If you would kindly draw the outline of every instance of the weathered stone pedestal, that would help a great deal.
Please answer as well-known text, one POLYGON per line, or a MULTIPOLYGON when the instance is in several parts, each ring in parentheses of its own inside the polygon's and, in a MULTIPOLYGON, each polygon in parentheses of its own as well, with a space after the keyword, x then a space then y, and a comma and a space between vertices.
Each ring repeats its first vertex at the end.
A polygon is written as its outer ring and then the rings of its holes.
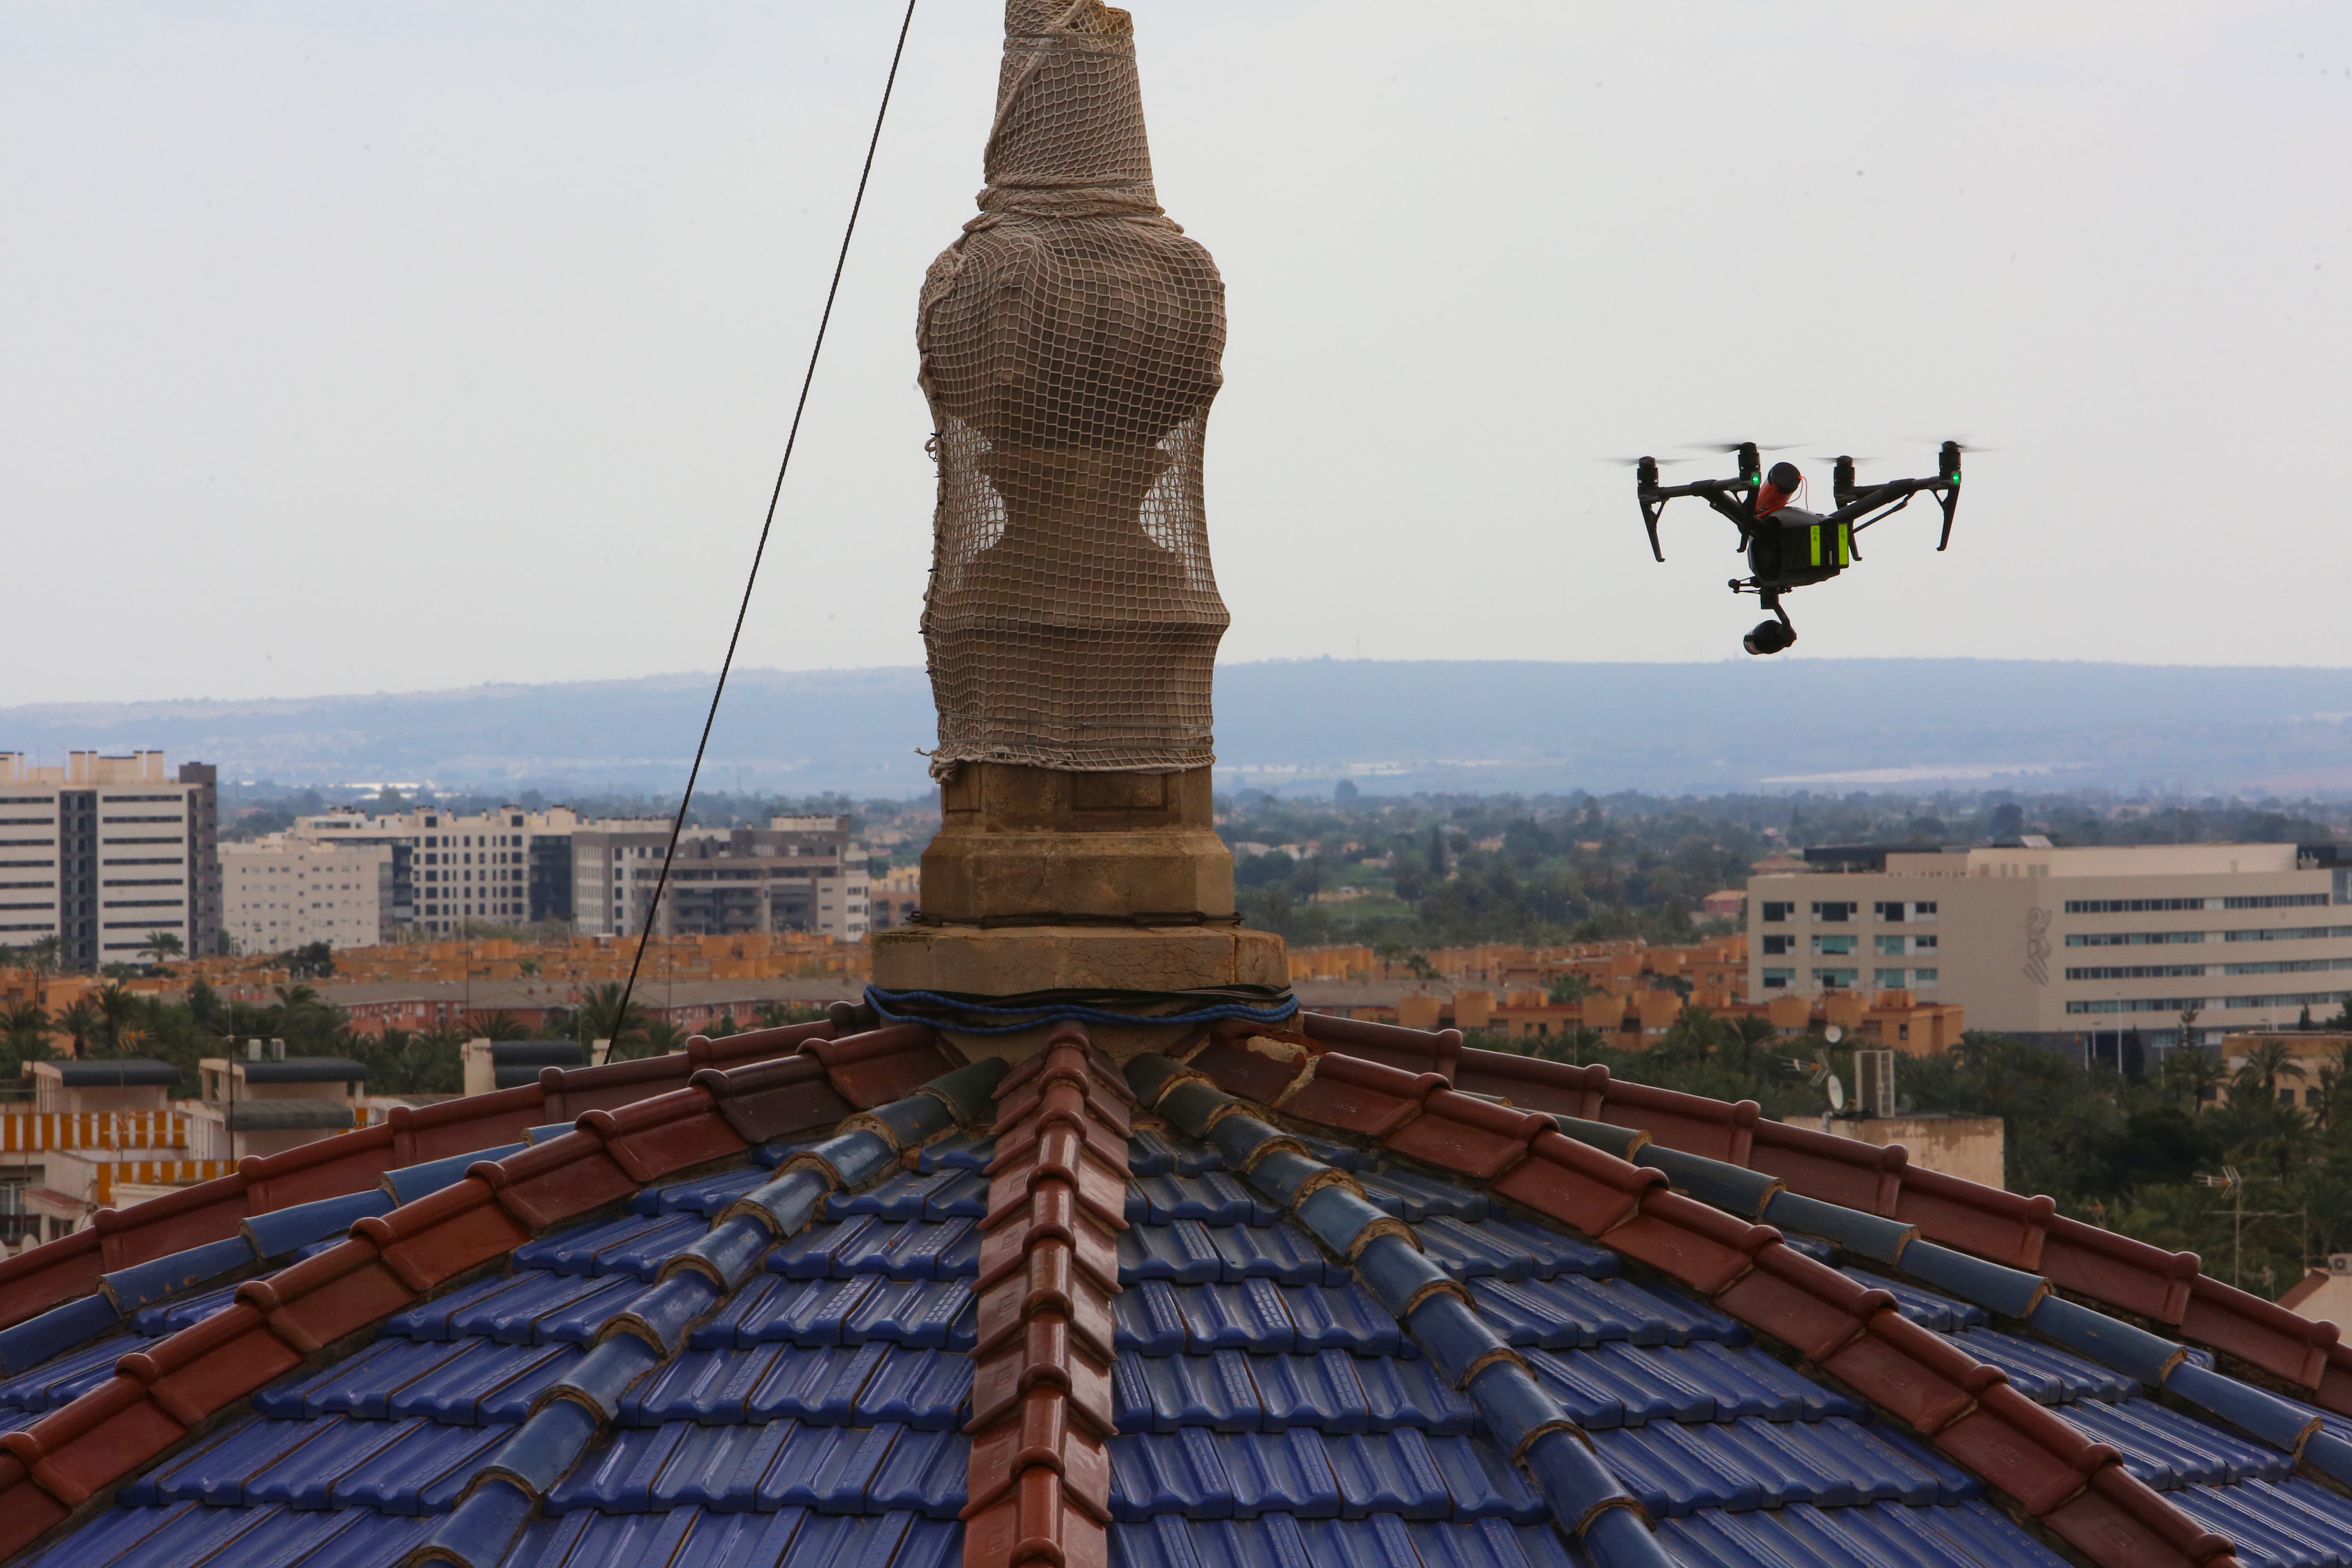
POLYGON ((1057 988, 1165 991, 1235 984, 1286 985, 1287 951, 1277 934, 1243 929, 1235 922, 1232 857, 1214 831, 1209 768, 1170 773, 1081 773, 986 763, 964 765, 942 788, 943 827, 923 857, 921 923, 874 937, 874 983, 881 988, 1005 995, 1057 988))

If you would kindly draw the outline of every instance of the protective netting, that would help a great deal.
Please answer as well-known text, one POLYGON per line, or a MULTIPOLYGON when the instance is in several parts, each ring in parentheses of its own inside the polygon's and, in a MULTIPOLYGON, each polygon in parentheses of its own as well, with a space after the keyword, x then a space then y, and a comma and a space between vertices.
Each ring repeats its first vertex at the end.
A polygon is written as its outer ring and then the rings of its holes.
POLYGON ((1154 196, 1129 14, 1091 0, 1009 0, 997 111, 986 150, 982 213, 929 270, 918 310, 922 383, 934 415, 940 477, 933 572, 923 624, 940 727, 934 775, 972 760, 1085 771, 1171 772, 1211 763, 1213 654, 1229 619, 1212 574, 1202 502, 1202 444, 1225 334, 1222 284, 1210 255, 1163 214, 1154 196))

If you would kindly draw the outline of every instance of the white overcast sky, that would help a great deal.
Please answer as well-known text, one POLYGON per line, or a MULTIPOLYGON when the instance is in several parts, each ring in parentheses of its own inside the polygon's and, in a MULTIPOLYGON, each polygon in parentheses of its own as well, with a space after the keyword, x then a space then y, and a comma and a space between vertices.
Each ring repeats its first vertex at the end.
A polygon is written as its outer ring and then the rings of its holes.
MULTIPOLYGON (((1160 197, 1223 268, 1232 334, 1209 444, 1209 514, 1234 658, 1732 658, 1755 606, 1727 595, 1729 531, 1687 500, 1667 512, 1668 564, 1649 561, 1626 473, 1591 459, 1739 436, 1879 457, 1869 473, 1925 472, 1944 433, 2001 447, 1974 459, 1953 550, 1939 559, 1920 508, 1872 534, 1866 567, 1792 599, 1804 657, 1920 655, 2350 665, 2341 590, 2352 561, 2352 6, 2315 3, 1428 5, 1134 0, 1160 197)), ((222 4, 13 0, 0 10, 1 701, 292 695, 715 668, 768 489, 899 16, 896 1, 222 4)), ((923 0, 740 658, 779 668, 916 664, 932 485, 911 337, 920 273, 973 210, 1002 20, 986 0, 923 0)))

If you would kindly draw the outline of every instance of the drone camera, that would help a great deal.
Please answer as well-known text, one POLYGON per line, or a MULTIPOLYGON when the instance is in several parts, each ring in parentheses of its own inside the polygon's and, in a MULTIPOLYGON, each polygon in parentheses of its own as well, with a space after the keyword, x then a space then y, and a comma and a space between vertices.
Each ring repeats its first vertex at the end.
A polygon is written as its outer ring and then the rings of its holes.
POLYGON ((1796 639, 1795 630, 1778 619, 1768 619, 1758 624, 1743 639, 1742 646, 1748 654, 1758 656, 1775 654, 1791 646, 1796 639))

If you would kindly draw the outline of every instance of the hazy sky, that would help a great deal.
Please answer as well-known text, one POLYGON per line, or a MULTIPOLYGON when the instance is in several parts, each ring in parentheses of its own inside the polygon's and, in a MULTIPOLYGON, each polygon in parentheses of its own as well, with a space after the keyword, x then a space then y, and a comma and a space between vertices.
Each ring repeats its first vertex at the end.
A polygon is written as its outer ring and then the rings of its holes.
MULTIPOLYGON (((1648 559, 1627 475, 1591 459, 1742 435, 1881 458, 1871 473, 1925 472, 1947 432, 2003 448, 1973 459, 1954 547, 1939 558, 1921 508, 1873 532, 1860 571, 1793 597, 1792 703, 1807 657, 1977 654, 2177 662, 2352 664, 2341 590, 2352 556, 2344 475, 2352 449, 2352 10, 2339 3, 1425 5, 1134 0, 1160 197, 1223 268, 1232 334, 1208 451, 1211 534, 1234 625, 1225 658, 1723 658, 1758 611, 1727 593, 1730 532, 1692 501, 1669 509, 1667 565, 1648 559)), ((0 19, 0 518, 6 641, 0 700, 286 695, 715 668, 765 498, 898 17, 897 3, 9 3, 0 19)), ((916 663, 932 489, 911 332, 920 274, 973 210, 1002 19, 983 0, 923 0, 741 658, 782 668, 916 663)))

